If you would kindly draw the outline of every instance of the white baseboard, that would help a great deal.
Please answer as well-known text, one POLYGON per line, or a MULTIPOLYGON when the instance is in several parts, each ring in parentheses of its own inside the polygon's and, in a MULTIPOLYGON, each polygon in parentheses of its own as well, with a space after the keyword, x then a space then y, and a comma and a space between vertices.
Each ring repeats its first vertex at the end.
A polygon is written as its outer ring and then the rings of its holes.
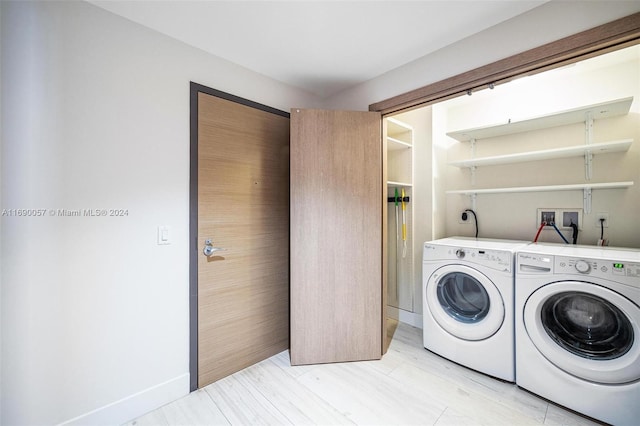
POLYGON ((387 316, 394 319, 421 329, 423 328, 423 318, 422 314, 418 314, 413 312, 406 311, 389 305, 387 307, 387 316))
POLYGON ((190 385, 190 375, 187 373, 146 389, 104 406, 61 423, 60 425, 91 425, 96 426, 120 424, 127 422, 176 400, 188 394, 190 385))

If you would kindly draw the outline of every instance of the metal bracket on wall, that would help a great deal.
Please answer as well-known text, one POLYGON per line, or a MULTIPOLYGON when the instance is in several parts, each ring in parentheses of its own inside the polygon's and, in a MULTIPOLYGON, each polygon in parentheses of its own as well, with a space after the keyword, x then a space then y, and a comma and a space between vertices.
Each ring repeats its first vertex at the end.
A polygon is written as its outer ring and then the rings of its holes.
MULTIPOLYGON (((474 138, 470 139, 471 155, 471 159, 475 159, 476 157, 476 140, 477 139, 474 138)), ((475 166, 471 166, 470 170, 471 176, 471 185, 475 187, 476 181, 476 173, 477 167, 475 166)))
POLYGON ((470 193, 472 194, 468 194, 470 198, 471 204, 471 209, 475 211, 476 209, 476 204, 477 194, 475 193, 470 193))
POLYGON ((591 151, 586 151, 585 154, 585 179, 587 180, 591 180, 592 176, 593 159, 593 155, 591 151))
MULTIPOLYGON (((585 119, 585 145, 591 145, 593 141, 593 125, 594 121, 591 112, 587 112, 585 119)), ((585 153, 585 180, 591 180, 592 176, 593 158, 593 153, 588 149, 585 153)))
POLYGON ((584 188, 583 191, 583 209, 585 214, 587 214, 591 213, 592 203, 592 188, 584 188))

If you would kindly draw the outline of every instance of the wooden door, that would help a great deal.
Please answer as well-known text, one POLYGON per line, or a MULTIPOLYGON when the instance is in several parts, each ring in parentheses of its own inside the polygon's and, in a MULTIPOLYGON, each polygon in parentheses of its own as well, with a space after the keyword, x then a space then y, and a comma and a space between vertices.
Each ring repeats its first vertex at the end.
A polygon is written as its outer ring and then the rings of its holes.
POLYGON ((247 105, 198 92, 197 153, 198 172, 197 197, 198 201, 197 258, 197 355, 198 387, 202 387, 232 373, 287 349, 289 339, 289 114, 247 105), (204 256, 205 240, 211 240, 211 246, 226 249, 204 256))
POLYGON ((380 113, 293 109, 291 114, 291 361, 293 365, 377 359, 381 358, 384 333, 382 262, 382 229, 383 219, 381 119, 380 113))

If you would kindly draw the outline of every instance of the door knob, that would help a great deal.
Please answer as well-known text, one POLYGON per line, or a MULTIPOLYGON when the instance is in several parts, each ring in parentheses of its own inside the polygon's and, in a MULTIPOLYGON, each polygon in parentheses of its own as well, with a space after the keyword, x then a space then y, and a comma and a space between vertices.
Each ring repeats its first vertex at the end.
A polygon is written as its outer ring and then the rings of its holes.
POLYGON ((204 255, 208 257, 219 251, 225 251, 225 249, 220 247, 214 247, 211 239, 207 239, 205 242, 205 246, 203 250, 204 255))

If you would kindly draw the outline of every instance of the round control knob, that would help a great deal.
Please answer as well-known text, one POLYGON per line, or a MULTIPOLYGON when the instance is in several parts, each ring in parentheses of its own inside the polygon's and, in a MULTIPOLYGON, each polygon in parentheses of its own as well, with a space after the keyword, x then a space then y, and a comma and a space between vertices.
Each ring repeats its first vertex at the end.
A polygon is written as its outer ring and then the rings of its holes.
POLYGON ((465 253, 463 249, 457 249, 455 253, 457 257, 461 259, 465 257, 465 253))
POLYGON ((587 273, 591 270, 590 264, 583 260, 580 260, 576 262, 575 267, 578 272, 583 273, 587 273))

